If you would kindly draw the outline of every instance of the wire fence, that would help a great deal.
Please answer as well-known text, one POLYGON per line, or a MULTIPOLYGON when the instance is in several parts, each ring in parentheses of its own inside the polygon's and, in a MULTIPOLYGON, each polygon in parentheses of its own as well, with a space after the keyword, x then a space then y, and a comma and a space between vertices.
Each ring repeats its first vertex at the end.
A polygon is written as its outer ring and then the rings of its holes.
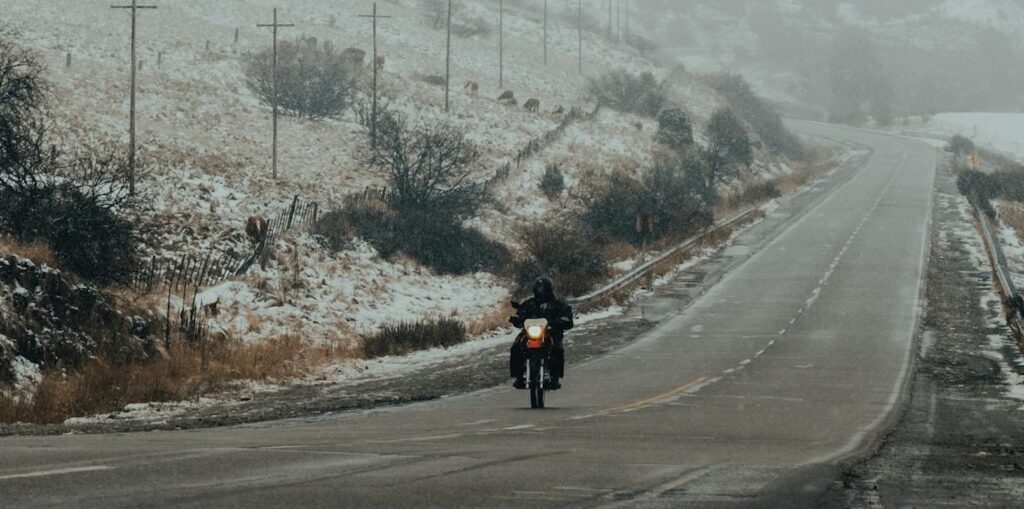
POLYGON ((318 218, 320 205, 316 202, 302 200, 297 194, 293 199, 291 205, 270 218, 266 220, 266 228, 261 238, 253 239, 251 252, 245 255, 239 255, 235 249, 225 249, 218 252, 214 250, 186 249, 187 253, 175 258, 167 257, 153 257, 130 278, 129 287, 147 293, 165 289, 170 293, 185 292, 190 288, 199 288, 219 284, 231 278, 245 274, 251 267, 281 235, 295 227, 312 227, 318 218))
POLYGON ((553 129, 539 137, 532 139, 508 161, 497 169, 494 175, 487 183, 488 188, 507 179, 513 169, 519 170, 523 164, 547 148, 560 139, 568 128, 575 123, 594 120, 600 112, 600 103, 592 111, 586 112, 583 108, 574 106, 564 116, 560 123, 553 129))
MULTIPOLYGON (((165 289, 172 295, 181 292, 185 302, 189 290, 215 285, 246 273, 283 234, 296 227, 314 227, 321 211, 319 202, 302 200, 299 195, 295 195, 290 206, 267 219, 265 233, 261 238, 253 239, 252 251, 246 255, 239 255, 236 250, 228 249, 217 252, 213 250, 183 249, 188 253, 177 257, 154 257, 130 278, 129 287, 148 293, 165 289)), ((544 150, 563 137, 567 129, 575 123, 594 120, 600 112, 600 103, 591 112, 579 107, 572 107, 564 116, 557 126, 540 137, 532 139, 509 160, 495 171, 494 176, 485 183, 489 187, 507 178, 513 169, 520 169, 524 163, 544 150)), ((350 202, 363 203, 371 201, 387 201, 389 191, 387 187, 371 187, 346 198, 350 202)))

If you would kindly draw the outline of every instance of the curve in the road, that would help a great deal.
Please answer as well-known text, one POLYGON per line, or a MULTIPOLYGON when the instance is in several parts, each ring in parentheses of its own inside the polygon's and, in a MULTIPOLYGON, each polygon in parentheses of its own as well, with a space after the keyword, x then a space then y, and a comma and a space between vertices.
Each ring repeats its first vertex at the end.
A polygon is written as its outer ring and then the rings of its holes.
POLYGON ((6 500, 24 504, 91 505, 476 507, 628 504, 671 507, 684 503, 733 505, 768 500, 785 503, 813 484, 796 474, 804 467, 829 463, 862 447, 881 426, 903 394, 917 324, 935 161, 934 149, 906 139, 804 122, 797 130, 869 146, 875 153, 859 173, 832 192, 685 310, 624 349, 572 369, 564 391, 550 394, 549 410, 530 411, 526 394, 501 388, 405 407, 339 415, 321 419, 199 431, 102 436, 0 439, 0 492, 6 500))

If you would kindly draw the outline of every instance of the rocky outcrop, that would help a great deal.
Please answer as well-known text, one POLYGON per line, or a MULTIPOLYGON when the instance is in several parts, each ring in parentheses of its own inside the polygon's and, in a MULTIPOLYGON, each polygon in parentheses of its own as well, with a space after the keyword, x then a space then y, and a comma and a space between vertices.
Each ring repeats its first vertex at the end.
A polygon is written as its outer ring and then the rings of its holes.
POLYGON ((156 353, 155 332, 145 317, 125 313, 119 310, 116 303, 93 286, 77 283, 56 269, 37 265, 29 260, 15 256, 0 255, 0 387, 19 383, 14 365, 19 357, 43 369, 76 367, 94 356, 102 355, 114 361, 122 361, 149 357, 156 353))

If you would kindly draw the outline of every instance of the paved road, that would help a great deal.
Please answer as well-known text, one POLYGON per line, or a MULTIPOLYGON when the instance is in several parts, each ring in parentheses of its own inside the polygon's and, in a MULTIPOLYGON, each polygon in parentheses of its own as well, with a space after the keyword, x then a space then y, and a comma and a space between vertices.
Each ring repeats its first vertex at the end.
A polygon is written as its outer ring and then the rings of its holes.
POLYGON ((869 146, 875 153, 861 172, 830 194, 686 310, 626 348, 571 370, 565 391, 549 395, 549 410, 529 410, 527 393, 498 388, 411 406, 243 427, 120 435, 0 439, 0 499, 4 505, 133 506, 283 506, 379 507, 619 506, 807 505, 831 478, 831 464, 869 444, 903 394, 918 316, 935 159, 934 149, 913 141, 824 125, 799 123, 798 131, 869 146))

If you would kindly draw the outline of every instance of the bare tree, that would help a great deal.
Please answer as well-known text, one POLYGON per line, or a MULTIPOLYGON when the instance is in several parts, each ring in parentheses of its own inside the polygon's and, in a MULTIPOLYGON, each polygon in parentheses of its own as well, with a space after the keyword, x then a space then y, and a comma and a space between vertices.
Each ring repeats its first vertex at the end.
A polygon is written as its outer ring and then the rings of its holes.
POLYGON ((56 150, 49 143, 50 124, 45 120, 44 109, 49 86, 42 76, 46 69, 36 55, 15 42, 18 33, 8 28, 0 27, 0 190, 19 188, 26 189, 34 185, 42 168, 56 165, 56 150))
POLYGON ((464 218, 472 214, 482 201, 485 194, 482 185, 472 178, 478 169, 480 153, 474 144, 467 139, 464 130, 447 124, 413 128, 399 115, 388 114, 379 119, 377 146, 371 148, 366 162, 383 169, 388 173, 390 205, 398 212, 425 212, 455 219, 464 218))

